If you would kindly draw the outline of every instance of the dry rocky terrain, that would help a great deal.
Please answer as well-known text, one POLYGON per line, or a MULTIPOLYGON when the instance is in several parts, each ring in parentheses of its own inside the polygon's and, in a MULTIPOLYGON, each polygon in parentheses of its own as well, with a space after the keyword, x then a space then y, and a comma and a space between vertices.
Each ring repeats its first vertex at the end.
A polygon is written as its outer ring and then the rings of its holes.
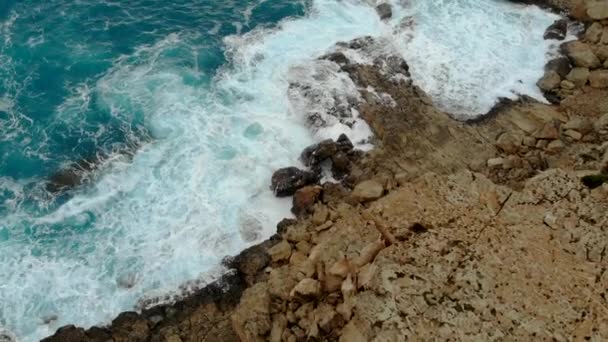
MULTIPOLYGON (((228 262, 234 271, 215 283, 178 302, 120 315, 110 326, 86 330, 67 325, 45 341, 328 341, 499 340, 608 341, 608 182, 608 48, 608 1, 541 1, 570 13, 586 27, 579 40, 563 44, 564 57, 548 63, 546 74, 538 84, 552 104, 544 104, 525 98, 518 101, 501 101, 489 115, 467 122, 458 121, 435 108, 426 94, 409 80, 407 62, 391 54, 378 57, 372 65, 353 64, 343 51, 372 49, 382 43, 366 37, 340 46, 319 61, 338 63, 341 72, 348 74, 361 91, 362 101, 352 104, 374 130, 376 149, 364 154, 354 150, 347 138, 322 142, 303 151, 302 161, 310 170, 279 169, 270 182, 279 196, 293 196, 295 218, 280 222, 275 237, 249 249, 228 262), (319 183, 319 169, 328 168, 341 183, 319 183)), ((560 23, 550 29, 560 31, 560 23)))

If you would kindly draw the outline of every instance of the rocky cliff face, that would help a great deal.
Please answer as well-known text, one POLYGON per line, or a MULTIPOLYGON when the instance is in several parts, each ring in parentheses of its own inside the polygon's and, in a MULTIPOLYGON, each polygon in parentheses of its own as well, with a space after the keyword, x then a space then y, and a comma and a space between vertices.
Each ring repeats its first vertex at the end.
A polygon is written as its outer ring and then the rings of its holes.
MULTIPOLYGON (((340 45, 335 52, 320 59, 324 63, 335 63, 331 69, 348 76, 360 91, 360 99, 343 102, 332 112, 347 123, 351 118, 339 113, 359 112, 375 133, 375 149, 365 154, 355 151, 348 139, 322 142, 303 151, 302 159, 311 170, 283 169, 272 178, 279 195, 292 195, 297 220, 282 220, 273 239, 245 251, 230 262, 234 271, 219 282, 175 304, 154 307, 139 313, 123 313, 108 327, 85 330, 66 326, 46 341, 403 341, 408 339, 465 340, 608 340, 608 259, 608 186, 601 172, 608 172, 608 111, 602 79, 567 78, 576 68, 588 68, 588 74, 603 72, 602 39, 595 39, 608 23, 598 20, 588 22, 584 36, 577 44, 586 44, 599 63, 584 67, 580 65, 578 47, 565 49, 567 58, 548 65, 553 86, 546 90, 556 104, 546 105, 525 99, 515 102, 502 101, 486 117, 463 123, 436 109, 429 98, 410 81, 406 61, 387 53, 370 64, 358 64, 348 58, 345 49, 373 49, 378 42, 367 38, 340 45), (318 183, 323 167, 340 182, 318 183)), ((598 10, 596 2, 584 2, 585 13, 598 10)), ((311 125, 320 117, 311 112, 311 125)), ((565 5, 560 1, 549 1, 554 5, 565 5)))

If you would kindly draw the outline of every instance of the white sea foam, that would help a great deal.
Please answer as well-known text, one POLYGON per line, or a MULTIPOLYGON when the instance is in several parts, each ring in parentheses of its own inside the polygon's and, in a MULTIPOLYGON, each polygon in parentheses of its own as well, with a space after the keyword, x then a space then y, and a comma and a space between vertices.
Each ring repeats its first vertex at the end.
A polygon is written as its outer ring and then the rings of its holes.
MULTIPOLYGON (((210 87, 196 88, 183 81, 199 73, 167 59, 162 52, 188 45, 182 34, 172 34, 153 45, 140 47, 134 54, 115 60, 114 67, 91 88, 77 87, 72 98, 61 107, 67 112, 93 97, 119 119, 140 111, 154 140, 142 148, 132 159, 117 157, 97 174, 97 181, 80 192, 54 212, 31 220, 17 208, 4 224, 30 224, 29 234, 14 232, 0 254, 0 323, 20 335, 22 340, 31 341, 53 332, 57 327, 68 323, 87 326, 107 322, 121 311, 131 309, 141 297, 159 296, 177 290, 182 283, 196 278, 209 279, 221 271, 220 260, 273 233, 276 222, 289 212, 290 201, 275 199, 267 185, 274 169, 295 164, 302 148, 316 140, 346 133, 355 141, 365 140, 372 133, 353 110, 348 124, 326 117, 330 125, 309 132, 304 98, 289 95, 289 82, 317 83, 318 103, 333 106, 342 101, 359 101, 355 86, 330 63, 313 60, 332 49, 335 43, 366 35, 383 38, 391 51, 401 51, 411 64, 414 78, 443 107, 456 113, 483 113, 498 97, 517 92, 538 96, 532 78, 539 75, 548 46, 535 37, 554 17, 538 10, 474 0, 446 1, 417 1, 413 8, 402 8, 394 2, 395 19, 382 23, 372 7, 360 1, 315 0, 307 17, 284 21, 273 29, 263 28, 224 40, 232 63, 220 72, 210 87), (415 15, 413 29, 403 29, 400 23, 409 15, 415 15), (59 233, 47 227, 62 222, 73 231, 59 233), (38 236, 39 245, 31 245, 30 235, 38 236)), ((315 108, 323 113, 324 105, 315 108)))

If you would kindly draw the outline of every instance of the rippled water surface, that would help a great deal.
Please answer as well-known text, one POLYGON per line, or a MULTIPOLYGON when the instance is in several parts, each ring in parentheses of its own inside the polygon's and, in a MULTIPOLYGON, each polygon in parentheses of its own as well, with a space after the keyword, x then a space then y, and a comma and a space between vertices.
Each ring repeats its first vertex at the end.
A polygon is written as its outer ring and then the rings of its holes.
MULTIPOLYGON (((357 142, 369 136, 369 130, 362 121, 350 127, 328 120, 329 127, 314 132, 307 128, 305 115, 287 97, 289 83, 311 76, 315 58, 331 50, 335 43, 366 35, 384 38, 388 49, 402 54, 411 66, 414 80, 444 109, 460 115, 475 115, 488 111, 499 96, 513 97, 518 93, 539 97, 535 84, 552 44, 542 40, 542 32, 556 17, 535 8, 511 5, 501 1, 460 0, 395 2, 393 19, 382 23, 371 6, 365 1, 205 0, 3 0, 0 7, 0 330, 31 342, 68 323, 86 326, 107 322, 121 311, 132 309, 139 300, 174 293, 184 282, 197 279, 207 281, 221 273, 220 260, 273 233, 276 221, 288 214, 290 201, 275 200, 267 186, 273 169, 296 163, 300 150, 313 141, 346 132, 357 142), (65 192, 48 192, 47 179, 78 161, 96 162, 89 182, 65 192)), ((352 85, 341 78, 341 83, 327 81, 328 92, 353 92, 352 85)))

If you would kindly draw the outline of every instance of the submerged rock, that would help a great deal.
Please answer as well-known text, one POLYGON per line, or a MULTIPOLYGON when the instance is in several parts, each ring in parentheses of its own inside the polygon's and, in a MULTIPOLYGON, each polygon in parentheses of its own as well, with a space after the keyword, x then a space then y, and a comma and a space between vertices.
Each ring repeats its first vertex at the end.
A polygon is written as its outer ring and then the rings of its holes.
POLYGON ((271 179, 271 188, 277 197, 282 197, 291 196, 299 189, 307 185, 313 184, 319 181, 320 178, 318 174, 308 171, 301 170, 295 167, 288 167, 277 170, 273 175, 271 179))
POLYGON ((378 14, 382 20, 390 19, 392 16, 392 9, 390 4, 388 3, 382 3, 376 7, 376 10, 378 14))

